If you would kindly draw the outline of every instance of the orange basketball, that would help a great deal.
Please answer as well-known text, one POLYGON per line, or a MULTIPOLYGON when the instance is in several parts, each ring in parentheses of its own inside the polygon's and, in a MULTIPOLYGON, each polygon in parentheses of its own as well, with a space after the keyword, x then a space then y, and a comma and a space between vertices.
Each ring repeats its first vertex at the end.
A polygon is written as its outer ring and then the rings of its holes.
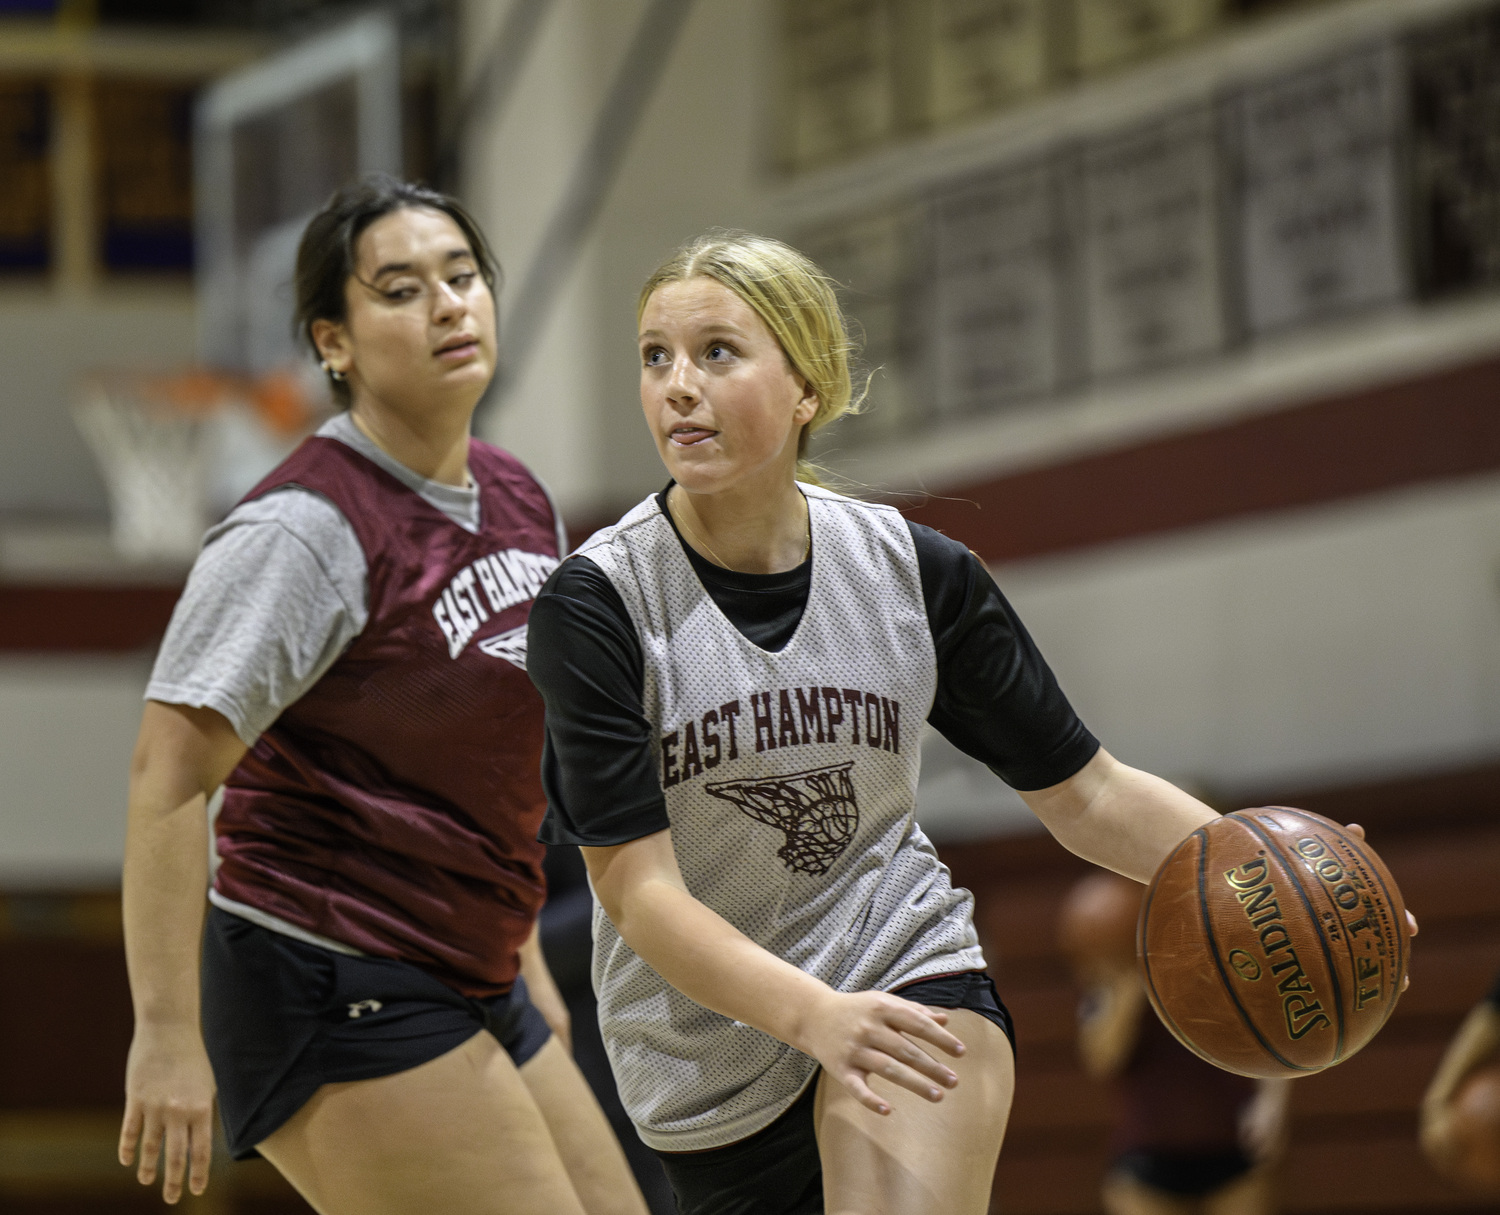
POLYGON ((1236 811, 1195 831, 1164 861, 1148 889, 1139 921, 1138 948, 1148 994, 1163 1022, 1184 1045, 1220 1068, 1251 1077, 1291 1077, 1320 1071, 1361 1050, 1390 1016, 1409 964, 1409 934, 1402 897, 1384 864, 1368 845, 1322 816, 1284 806, 1236 811))
POLYGON ((1058 926, 1059 946, 1076 964, 1120 962, 1127 966, 1136 955, 1136 933, 1144 888, 1139 883, 1105 870, 1083 878, 1071 888, 1062 906, 1058 926))
POLYGON ((1454 1179, 1480 1192, 1500 1194, 1500 1061, 1479 1068, 1466 1078, 1454 1096, 1451 1107, 1452 1153, 1447 1170, 1454 1179))

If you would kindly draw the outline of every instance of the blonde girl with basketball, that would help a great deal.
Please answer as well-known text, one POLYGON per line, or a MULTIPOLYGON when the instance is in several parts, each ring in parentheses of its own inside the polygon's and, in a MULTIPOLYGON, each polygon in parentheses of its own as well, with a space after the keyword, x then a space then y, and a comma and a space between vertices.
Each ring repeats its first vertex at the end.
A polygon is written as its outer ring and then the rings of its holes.
POLYGON ((132 766, 124 889, 126 949, 136 1013, 119 1155, 172 1203, 207 1186, 215 1097, 233 1156, 264 1155, 322 1215, 644 1215, 645 1207, 607 1123, 566 1049, 567 1016, 539 950, 534 923, 544 895, 538 768, 543 709, 523 671, 531 598, 565 551, 548 495, 513 456, 470 438, 471 415, 495 369, 494 267, 481 231, 456 201, 421 187, 375 175, 344 188, 309 223, 297 255, 297 319, 344 409, 302 445, 208 535, 156 660, 132 766))
POLYGON ((971 895, 955 888, 913 817, 919 734, 924 719, 1015 787, 1060 842, 1091 861, 1146 882, 1169 851, 1216 812, 1168 783, 1115 761, 1084 728, 983 565, 963 547, 880 506, 821 489, 802 463, 810 435, 853 408, 849 340, 830 281, 802 254, 771 238, 721 233, 689 244, 647 280, 638 312, 644 418, 672 481, 585 545, 554 574, 531 613, 532 675, 548 706, 543 775, 550 803, 543 838, 582 846, 597 897, 595 973, 603 1032, 627 1110, 664 1163, 684 1215, 790 1215, 811 1212, 977 1215, 986 1210, 1015 1080, 1011 1029, 973 930, 971 895))

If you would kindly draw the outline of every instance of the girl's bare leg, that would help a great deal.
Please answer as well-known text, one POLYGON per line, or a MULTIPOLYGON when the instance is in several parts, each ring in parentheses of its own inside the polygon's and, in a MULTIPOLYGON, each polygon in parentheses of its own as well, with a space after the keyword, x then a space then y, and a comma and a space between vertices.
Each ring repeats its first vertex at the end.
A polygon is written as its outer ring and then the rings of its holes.
POLYGON ((257 1147, 321 1215, 583 1215, 589 1215, 576 1194, 543 1115, 511 1059, 490 1034, 481 1030, 459 1047, 419 1067, 377 1079, 325 1085, 291 1119, 257 1147))
POLYGON ((816 1103, 817 1136, 823 1165, 827 1215, 927 1215, 938 1210, 948 1215, 985 1215, 989 1208, 993 1176, 1008 1117, 1014 1086, 1014 1063, 1009 1039, 993 1022, 967 1009, 948 1010, 948 1028, 968 1047, 964 1057, 941 1060, 959 1076, 959 1084, 935 1104, 876 1076, 869 1083, 891 1106, 892 1113, 882 1117, 863 1107, 843 1086, 820 1075, 816 1103))
POLYGON ((553 1036, 539 1052, 520 1067, 520 1074, 542 1115, 571 1182, 588 1215, 647 1215, 647 1208, 625 1156, 608 1121, 583 1076, 559 1039, 553 1036))

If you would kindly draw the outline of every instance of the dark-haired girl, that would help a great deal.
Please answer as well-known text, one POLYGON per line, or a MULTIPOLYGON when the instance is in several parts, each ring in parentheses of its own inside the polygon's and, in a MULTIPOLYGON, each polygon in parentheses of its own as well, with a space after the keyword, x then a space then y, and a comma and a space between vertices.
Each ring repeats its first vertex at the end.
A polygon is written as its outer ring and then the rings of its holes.
POLYGON ((119 1156, 171 1202, 206 1185, 215 1090, 232 1154, 266 1156, 323 1215, 642 1213, 645 1208, 607 1123, 565 1049, 566 1017, 537 946, 534 922, 545 892, 536 833, 545 807, 538 776, 543 706, 524 673, 530 600, 565 550, 546 492, 511 455, 470 438, 470 417, 495 368, 494 266, 481 232, 453 199, 390 179, 372 177, 342 191, 310 222, 297 255, 297 319, 345 409, 305 443, 208 534, 155 664, 132 768, 124 893, 127 954, 136 1013, 119 1156))

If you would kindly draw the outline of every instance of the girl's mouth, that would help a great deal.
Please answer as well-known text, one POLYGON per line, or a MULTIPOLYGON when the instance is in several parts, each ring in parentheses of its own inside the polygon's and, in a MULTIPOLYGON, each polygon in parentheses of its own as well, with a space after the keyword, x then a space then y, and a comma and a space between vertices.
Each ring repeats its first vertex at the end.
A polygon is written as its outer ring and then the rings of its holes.
POLYGON ((678 427, 671 431, 669 437, 673 444, 684 447, 696 445, 714 436, 719 432, 710 429, 697 427, 678 427))
POLYGON ((478 339, 466 338, 443 347, 436 351, 436 357, 445 361, 460 361, 471 357, 479 351, 478 339))

